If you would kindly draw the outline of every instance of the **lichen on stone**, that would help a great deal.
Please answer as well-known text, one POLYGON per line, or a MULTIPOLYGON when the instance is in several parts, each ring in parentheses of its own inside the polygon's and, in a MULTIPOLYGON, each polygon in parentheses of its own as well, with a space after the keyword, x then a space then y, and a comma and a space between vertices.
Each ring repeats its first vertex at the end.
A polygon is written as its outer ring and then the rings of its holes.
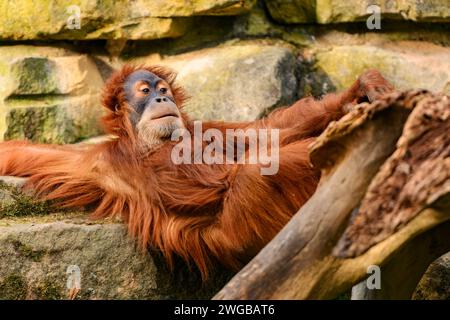
POLYGON ((28 195, 21 191, 18 187, 9 185, 1 181, 0 182, 0 192, 2 195, 0 198, 0 218, 26 216, 36 216, 48 214, 52 211, 50 202, 46 201, 40 201, 30 195, 28 195))
POLYGON ((62 296, 61 292, 65 291, 61 287, 56 284, 58 283, 57 279, 44 279, 35 286, 32 290, 34 294, 36 299, 45 300, 60 300, 67 297, 62 296))
POLYGON ((20 274, 16 273, 11 273, 3 279, 0 278, 0 299, 5 300, 22 300, 26 298, 27 292, 27 283, 20 274))
POLYGON ((13 246, 16 251, 23 256, 37 262, 41 261, 42 258, 45 253, 45 251, 41 250, 36 250, 25 244, 17 240, 13 240, 15 241, 12 241, 13 246))

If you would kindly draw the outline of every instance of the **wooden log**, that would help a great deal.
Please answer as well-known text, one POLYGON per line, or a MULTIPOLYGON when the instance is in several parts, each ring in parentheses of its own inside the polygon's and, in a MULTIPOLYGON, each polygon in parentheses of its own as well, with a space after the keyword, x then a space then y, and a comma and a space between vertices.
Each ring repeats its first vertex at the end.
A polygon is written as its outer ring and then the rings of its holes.
MULTIPOLYGON (((427 209, 418 205, 414 215, 393 234, 381 241, 361 255, 350 259, 340 259, 333 255, 333 249, 346 228, 351 216, 358 216, 358 207, 369 185, 381 166, 396 148, 396 143, 402 132, 403 127, 411 111, 425 99, 430 99, 434 95, 421 91, 414 91, 402 93, 394 93, 379 101, 361 106, 330 126, 317 140, 311 152, 312 163, 322 170, 322 178, 317 191, 275 238, 245 267, 213 298, 218 299, 308 299, 331 298, 346 290, 366 276, 367 265, 382 265, 391 258, 409 241, 421 233, 443 222, 449 218, 446 214, 447 206, 443 211, 427 209)), ((427 199, 432 199, 431 195, 427 199)))
MULTIPOLYGON (((375 244, 388 237, 411 220, 422 207, 432 204, 443 211, 447 206, 445 197, 450 191, 450 102, 440 95, 421 100, 421 107, 416 107, 404 127, 403 135, 394 154, 388 159, 372 182, 358 211, 334 251, 337 256, 350 257, 359 255, 375 244)), ((423 235, 420 242, 414 239, 393 258, 384 265, 382 279, 383 285, 381 290, 370 290, 364 281, 352 289, 352 299, 410 299, 417 285, 430 263, 450 249, 450 241, 436 230, 432 230, 423 235)))
POLYGON ((373 245, 388 237, 407 223, 419 213, 424 207, 436 202, 443 196, 450 192, 450 99, 443 95, 431 95, 422 98, 405 124, 402 136, 397 145, 397 149, 383 165, 371 183, 358 211, 335 249, 334 254, 343 257, 352 257, 360 255, 373 245))

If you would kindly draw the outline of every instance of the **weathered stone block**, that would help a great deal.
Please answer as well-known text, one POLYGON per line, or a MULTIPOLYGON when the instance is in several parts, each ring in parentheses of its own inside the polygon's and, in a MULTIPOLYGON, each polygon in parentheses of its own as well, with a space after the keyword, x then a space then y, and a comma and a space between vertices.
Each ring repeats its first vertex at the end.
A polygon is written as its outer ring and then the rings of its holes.
POLYGON ((418 300, 450 300, 450 253, 447 253, 432 263, 428 268, 425 274, 419 283, 413 296, 413 299, 418 300))
POLYGON ((380 0, 376 1, 368 0, 361 1, 357 0, 353 1, 327 0, 316 0, 316 14, 317 22, 322 23, 352 22, 355 21, 365 21, 374 11, 368 12, 367 8, 372 5, 377 5, 380 9, 382 19, 399 20, 409 20, 423 22, 442 22, 450 20, 450 7, 447 0, 431 0, 425 1, 407 0, 385 1, 380 0))
POLYGON ((307 23, 316 21, 316 0, 266 0, 266 5, 268 9, 271 16, 277 21, 284 23, 307 23))
POLYGON ((407 20, 423 22, 446 22, 450 20, 450 8, 447 0, 432 0, 426 1, 404 0, 387 1, 379 0, 352 0, 348 1, 336 0, 266 0, 265 2, 271 16, 276 20, 282 23, 305 23, 316 22, 324 24, 348 22, 364 21, 375 12, 367 8, 372 5, 377 5, 381 14, 382 19, 397 20, 407 20))
POLYGON ((71 288, 75 284, 81 288, 75 299, 188 299, 209 298, 217 292, 231 276, 231 272, 217 268, 208 282, 202 283, 199 273, 194 270, 189 270, 183 262, 176 260, 175 268, 170 271, 161 255, 156 252, 145 252, 137 248, 134 240, 127 235, 126 227, 117 221, 106 220, 94 222, 88 219, 85 213, 60 211, 19 191, 24 179, 8 177, 0 177, 0 299, 69 299, 68 283, 71 288))
POLYGON ((254 4, 255 0, 188 1, 184 0, 171 1, 151 0, 141 0, 135 1, 121 0, 117 1, 109 0, 105 1, 57 0, 37 1, 20 0, 16 1, 4 1, 0 3, 0 39, 19 40, 48 39, 68 39, 72 40, 83 39, 149 39, 169 38, 181 36, 189 26, 189 21, 186 17, 197 15, 233 15, 248 12, 254 4))
POLYGON ((221 47, 196 51, 190 53, 167 57, 161 60, 154 56, 138 60, 152 65, 152 63, 166 66, 178 72, 177 80, 192 98, 187 103, 185 109, 194 119, 232 120, 237 121, 253 120, 276 106, 285 105, 294 101, 296 97, 297 81, 295 74, 297 63, 293 51, 286 47, 267 45, 256 43, 229 45, 221 47))
POLYGON ((90 57, 59 48, 26 46, 5 46, 0 48, 0 139, 28 139, 35 141, 50 143, 70 143, 100 133, 98 119, 102 113, 100 105, 100 93, 103 86, 103 80, 95 64, 90 57))
POLYGON ((341 90, 350 86, 365 69, 377 69, 400 90, 415 88, 422 88, 437 92, 450 92, 450 49, 427 43, 419 43, 399 42, 400 43, 383 46, 362 45, 340 46, 318 49, 315 55, 317 68, 327 74, 336 88, 341 90))

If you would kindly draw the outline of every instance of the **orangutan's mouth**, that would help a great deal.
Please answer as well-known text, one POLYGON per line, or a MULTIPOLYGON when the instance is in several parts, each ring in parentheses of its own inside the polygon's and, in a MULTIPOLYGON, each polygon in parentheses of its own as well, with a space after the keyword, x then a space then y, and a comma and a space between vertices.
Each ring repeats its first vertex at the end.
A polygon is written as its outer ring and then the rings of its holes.
POLYGON ((178 118, 179 116, 175 113, 166 113, 168 114, 163 114, 152 117, 152 120, 160 119, 168 117, 173 117, 178 118))

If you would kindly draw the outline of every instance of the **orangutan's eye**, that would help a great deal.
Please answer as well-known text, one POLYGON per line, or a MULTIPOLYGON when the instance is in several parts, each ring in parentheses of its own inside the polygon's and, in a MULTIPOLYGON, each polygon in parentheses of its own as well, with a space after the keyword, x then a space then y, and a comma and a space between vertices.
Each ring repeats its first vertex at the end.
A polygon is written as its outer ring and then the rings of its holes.
POLYGON ((144 94, 148 94, 150 92, 150 88, 148 84, 146 83, 140 83, 138 87, 137 86, 138 91, 144 93, 144 94))
POLYGON ((161 87, 159 91, 163 94, 165 94, 167 92, 167 88, 163 88, 165 87, 162 88, 161 87))

